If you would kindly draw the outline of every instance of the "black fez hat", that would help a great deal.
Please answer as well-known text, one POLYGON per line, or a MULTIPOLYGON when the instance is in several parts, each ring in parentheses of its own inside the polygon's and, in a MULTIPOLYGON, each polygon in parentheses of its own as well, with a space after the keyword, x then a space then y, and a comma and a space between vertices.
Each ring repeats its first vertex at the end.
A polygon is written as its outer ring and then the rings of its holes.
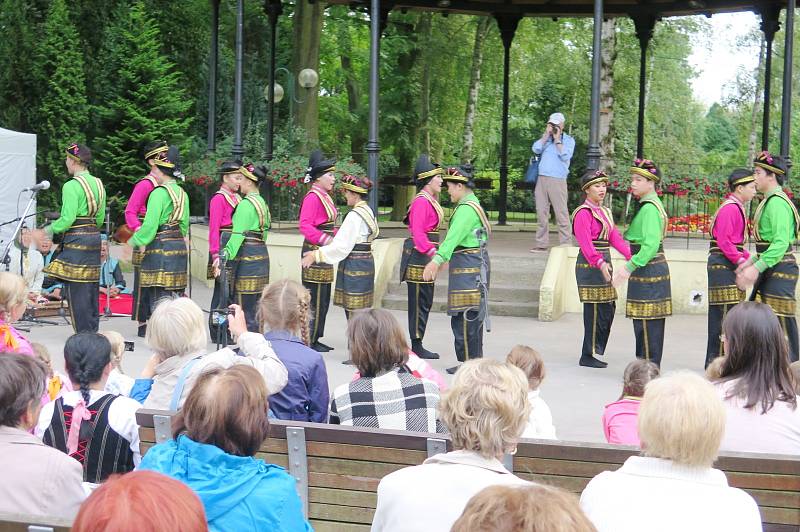
POLYGON ((636 174, 656 183, 660 183, 661 179, 661 172, 656 166, 654 162, 648 159, 638 158, 634 160, 634 162, 630 169, 631 173, 636 174))
POLYGON ((163 140, 159 140, 149 143, 144 147, 143 154, 143 159, 146 161, 154 157, 160 153, 168 151, 169 147, 168 143, 163 140))
POLYGON ((740 185, 745 185, 755 181, 755 179, 752 171, 742 168, 737 168, 729 175, 728 179, 728 183, 730 190, 734 191, 736 187, 740 185))
POLYGON ((221 177, 227 174, 239 173, 241 166, 242 166, 240 160, 230 159, 223 162, 218 172, 221 177))
POLYGON ((309 163, 303 181, 305 183, 309 183, 328 172, 333 172, 335 169, 336 159, 326 159, 321 150, 315 150, 310 154, 309 163))
POLYGON ((437 175, 442 175, 444 171, 439 164, 432 162, 428 154, 421 154, 417 160, 415 165, 413 181, 414 184, 419 184, 424 183, 431 178, 437 175))
POLYGON ((787 174, 788 167, 784 158, 780 156, 771 154, 767 151, 762 151, 754 160, 754 165, 763 168, 768 171, 775 174, 781 178, 787 174))
POLYGON ((474 169, 470 162, 456 167, 448 167, 443 176, 443 180, 446 182, 462 183, 466 186, 473 189, 475 188, 475 184, 473 178, 474 169))
POLYGON ((252 181, 257 183, 264 180, 266 176, 267 172, 266 168, 262 166, 256 166, 252 163, 248 163, 241 166, 239 170, 242 175, 252 181))
POLYGON ((155 165, 160 168, 162 172, 175 178, 184 179, 185 176, 182 174, 180 164, 180 155, 177 146, 169 146, 167 151, 159 153, 154 161, 155 165))
POLYGON ((597 183, 604 182, 608 183, 609 179, 608 175, 604 171, 600 170, 594 171, 589 170, 584 173, 581 179, 581 190, 585 192, 588 188, 597 183))

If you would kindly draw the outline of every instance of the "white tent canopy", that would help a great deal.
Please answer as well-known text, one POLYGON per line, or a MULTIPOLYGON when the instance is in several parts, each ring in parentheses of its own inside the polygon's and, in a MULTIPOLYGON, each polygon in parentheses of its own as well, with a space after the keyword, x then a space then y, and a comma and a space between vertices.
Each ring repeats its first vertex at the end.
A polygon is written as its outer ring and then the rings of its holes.
MULTIPOLYGON (((36 176, 36 135, 9 130, 0 128, 0 224, 20 216, 30 197, 30 193, 20 191, 35 184, 36 176)), ((7 241, 13 231, 15 223, 0 227, 0 241, 7 241)), ((35 218, 29 218, 28 223, 29 227, 35 223, 35 218)))

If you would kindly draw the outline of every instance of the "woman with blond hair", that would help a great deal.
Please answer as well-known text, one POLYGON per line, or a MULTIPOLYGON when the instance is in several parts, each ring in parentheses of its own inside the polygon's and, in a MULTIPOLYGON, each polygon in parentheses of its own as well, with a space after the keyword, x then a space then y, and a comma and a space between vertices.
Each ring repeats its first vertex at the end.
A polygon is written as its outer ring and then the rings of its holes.
POLYGON ((530 406, 527 400, 528 384, 525 375, 516 367, 493 359, 476 359, 464 363, 456 374, 452 387, 443 394, 439 407, 440 419, 450 432, 453 451, 428 458, 423 464, 395 471, 382 479, 377 490, 377 505, 372 527, 373 531, 407 531, 448 532, 472 497, 486 487, 496 485, 525 485, 529 484, 506 469, 501 461, 506 454, 514 454, 519 440, 528 420, 530 406))
POLYGON ((759 509, 751 496, 739 489, 730 487, 723 472, 713 468, 725 429, 725 410, 713 386, 700 376, 687 371, 674 373, 652 380, 646 387, 639 412, 638 425, 642 454, 628 458, 619 470, 601 473, 589 482, 581 497, 581 507, 600 532, 622 532, 646 530, 650 532, 723 530, 727 532, 754 532, 762 530, 759 509))
POLYGON ((286 367, 288 374, 288 381, 283 390, 270 397, 270 411, 279 419, 327 423, 328 419, 328 408, 329 394, 327 369, 320 353, 309 347, 310 337, 309 332, 310 292, 297 282, 287 279, 283 279, 265 286, 258 304, 257 315, 265 337, 269 341, 278 357, 286 367))
POLYGON ((247 331, 244 313, 239 305, 231 305, 232 313, 229 317, 229 329, 239 348, 239 353, 228 347, 212 353, 207 353, 206 348, 208 342, 207 329, 202 310, 195 302, 187 298, 163 299, 155 308, 146 332, 146 341, 153 353, 142 372, 142 377, 136 381, 131 392, 131 397, 143 403, 145 408, 177 410, 181 407, 193 385, 202 372, 212 366, 229 367, 235 365, 248 365, 253 367, 261 374, 270 393, 278 393, 287 383, 287 370, 263 335, 247 331))
POLYGON ((21 276, 7 272, 0 272, 0 352, 14 352, 34 356, 34 351, 29 341, 15 328, 11 324, 17 321, 25 312, 27 305, 27 288, 24 280, 21 276))

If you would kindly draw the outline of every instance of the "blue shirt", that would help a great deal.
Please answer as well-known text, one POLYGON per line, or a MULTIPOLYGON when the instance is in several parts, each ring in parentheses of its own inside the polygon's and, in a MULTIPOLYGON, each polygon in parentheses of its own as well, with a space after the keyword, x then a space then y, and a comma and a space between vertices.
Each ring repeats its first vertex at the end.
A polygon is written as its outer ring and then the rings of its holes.
POLYGON ((328 423, 329 388, 326 367, 322 356, 316 351, 308 347, 297 337, 287 331, 269 331, 265 335, 280 360, 286 366, 288 373, 288 382, 281 392, 271 395, 269 399, 270 411, 279 419, 328 423))
POLYGON ((575 148, 575 140, 568 134, 562 133, 561 141, 562 141, 561 152, 559 152, 551 137, 543 144, 540 138, 532 145, 532 150, 535 154, 540 155, 539 168, 539 175, 562 179, 567 179, 571 159, 575 148))

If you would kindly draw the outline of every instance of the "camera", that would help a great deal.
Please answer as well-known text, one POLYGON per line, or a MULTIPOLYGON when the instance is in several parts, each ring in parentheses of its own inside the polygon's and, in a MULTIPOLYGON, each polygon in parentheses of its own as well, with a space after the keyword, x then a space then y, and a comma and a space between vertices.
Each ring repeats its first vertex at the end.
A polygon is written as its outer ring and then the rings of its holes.
POLYGON ((548 124, 551 128, 553 134, 555 134, 559 132, 560 130, 560 126, 557 124, 550 122, 548 122, 548 124))
POLYGON ((124 341, 124 351, 134 352, 134 342, 132 341, 124 341))
POLYGON ((221 308, 217 309, 212 309, 212 322, 216 325, 222 325, 228 322, 228 316, 234 314, 234 310, 227 308, 221 308))

